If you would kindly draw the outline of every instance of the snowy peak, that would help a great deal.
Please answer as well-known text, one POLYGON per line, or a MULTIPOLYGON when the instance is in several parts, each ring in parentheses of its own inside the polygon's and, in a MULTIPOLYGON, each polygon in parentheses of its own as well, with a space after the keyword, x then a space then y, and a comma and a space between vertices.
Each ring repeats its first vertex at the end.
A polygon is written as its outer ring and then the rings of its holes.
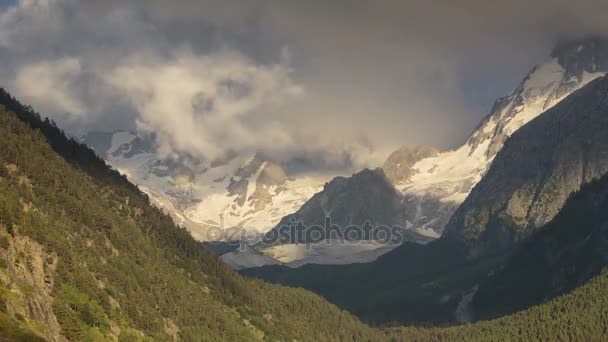
POLYGON ((608 136, 604 130, 608 125, 608 77, 601 77, 572 94, 555 106, 517 131, 497 156, 491 167, 466 200, 458 209, 447 225, 445 237, 455 238, 473 248, 470 252, 472 256, 494 253, 505 250, 526 239, 557 215, 571 194, 579 190, 582 185, 605 174, 608 170, 608 136))
POLYGON ((391 184, 381 169, 371 170, 365 169, 349 177, 337 177, 326 183, 322 191, 316 194, 300 208, 297 212, 282 219, 277 228, 283 225, 289 225, 293 219, 297 222, 302 221, 306 226, 323 225, 326 217, 330 217, 333 223, 343 228, 353 225, 361 225, 367 221, 374 225, 382 224, 391 226, 396 225, 404 227, 406 222, 401 209, 401 195, 391 184))
POLYGON ((172 155, 168 157, 161 156, 153 136, 141 135, 127 131, 109 132, 92 132, 83 137, 83 142, 89 145, 111 165, 146 192, 154 203, 171 213, 177 222, 189 228, 193 235, 200 240, 230 240, 239 238, 239 234, 244 231, 263 233, 275 226, 281 218, 299 209, 302 204, 320 190, 327 177, 311 176, 288 177, 281 165, 262 154, 248 155, 240 155, 233 151, 228 151, 220 157, 213 160, 202 160, 189 155, 172 155), (225 232, 218 235, 218 229, 225 232), (231 237, 224 236, 230 231, 231 237))
MULTIPOLYGON (((296 212, 283 218, 273 231, 266 234, 270 239, 280 233, 282 229, 300 221, 305 227, 305 232, 320 227, 327 229, 326 219, 330 220, 332 226, 339 231, 347 231, 351 228, 361 227, 368 223, 372 227, 393 227, 402 231, 405 239, 416 242, 429 242, 427 238, 416 233, 407 231, 408 225, 402 204, 402 195, 394 187, 381 169, 365 169, 349 177, 336 177, 325 185, 322 191, 316 194, 309 200, 296 212)), ((299 241, 302 237, 289 236, 276 242, 280 244, 304 243, 306 241, 299 241)), ((352 240, 366 240, 361 234, 356 237, 352 237, 352 240)), ((331 240, 337 237, 325 236, 323 240, 331 240)))
MULTIPOLYGON (((401 165, 398 173, 406 176, 390 178, 403 193, 406 213, 413 226, 420 232, 425 232, 430 236, 441 234, 451 215, 484 175, 497 154, 502 148, 506 140, 517 130, 558 103, 573 92, 608 72, 608 41, 599 39, 588 39, 583 41, 561 44, 555 48, 546 61, 534 67, 511 94, 497 100, 491 111, 474 131, 463 146, 455 150, 420 159, 409 167, 401 165)), ((395 164, 394 156, 403 152, 396 151, 385 164, 385 168, 392 170, 395 164)))
POLYGON ((472 152, 489 139, 489 144, 484 146, 486 158, 491 161, 510 135, 522 126, 559 102, 574 91, 579 89, 594 79, 604 75, 608 70, 608 41, 594 38, 581 41, 561 44, 556 47, 549 58, 543 63, 533 68, 511 95, 500 99, 496 102, 490 114, 473 133, 467 142, 472 152))
POLYGON ((115 158, 131 158, 139 154, 150 153, 156 153, 157 148, 153 137, 147 136, 138 136, 135 132, 119 130, 112 132, 105 132, 95 131, 89 132, 81 138, 82 142, 93 148, 96 153, 103 157, 110 155, 115 158))
POLYGON ((566 69, 568 77, 576 77, 580 80, 583 72, 592 73, 608 69, 608 44, 605 38, 590 38, 582 41, 558 43, 551 53, 551 57, 558 59, 559 64, 566 69))
POLYGON ((336 177, 326 184, 321 191, 316 194, 294 213, 283 218, 274 229, 266 234, 264 242, 225 254, 221 258, 231 266, 238 269, 261 266, 265 264, 274 264, 278 262, 291 267, 298 267, 307 263, 324 264, 344 264, 370 262, 399 245, 394 240, 386 241, 378 235, 377 238, 362 233, 364 229, 357 229, 369 224, 372 230, 383 226, 392 231, 399 230, 401 242, 406 241, 425 243, 433 239, 407 229, 408 225, 402 205, 402 195, 390 182, 381 169, 365 169, 349 177, 336 177), (304 228, 302 235, 285 234, 286 229, 296 223, 301 223, 304 228), (324 231, 326 235, 316 236, 320 229, 324 231))
MULTIPOLYGON (((329 216, 347 225, 357 218, 373 219, 380 216, 380 221, 404 224, 412 232, 431 238, 439 237, 455 211, 467 197, 473 188, 483 177, 508 138, 522 127, 594 79, 604 75, 608 70, 608 45, 604 40, 592 39, 574 43, 560 44, 546 60, 531 70, 512 93, 499 99, 490 112, 461 147, 451 151, 440 152, 431 148, 399 149, 392 154, 382 166, 388 179, 401 193, 397 195, 391 194, 391 185, 369 180, 382 178, 369 171, 349 178, 339 177, 326 185, 322 192, 316 195, 294 214, 285 218, 282 223, 291 218, 310 224, 318 224, 320 219, 329 216)), ((298 246, 293 244, 282 244, 262 251, 284 262, 320 262, 310 253, 290 250, 298 246)), ((341 256, 351 261, 356 260, 359 252, 351 250, 349 257, 341 256)), ((328 251, 320 252, 326 262, 330 259, 328 251)), ((376 256, 387 250, 379 250, 376 256)))

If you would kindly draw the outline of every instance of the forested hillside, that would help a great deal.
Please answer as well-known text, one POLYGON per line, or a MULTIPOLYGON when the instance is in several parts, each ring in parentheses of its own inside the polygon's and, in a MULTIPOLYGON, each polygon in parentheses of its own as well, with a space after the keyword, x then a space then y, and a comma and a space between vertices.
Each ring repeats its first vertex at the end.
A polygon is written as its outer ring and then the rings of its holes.
POLYGON ((263 340, 279 341, 372 340, 492 340, 541 338, 552 341, 559 338, 598 339, 608 330, 608 276, 602 275, 568 295, 524 312, 499 320, 449 328, 416 328, 382 329, 370 327, 316 295, 304 290, 288 288, 242 277, 230 270, 212 253, 190 236, 187 231, 175 226, 169 217, 151 206, 147 198, 117 173, 111 170, 87 148, 66 138, 61 131, 3 93, 0 100, 4 105, 0 112, 0 335, 10 340, 136 341, 263 340))
POLYGON ((422 329, 408 328, 400 328, 388 331, 398 340, 431 341, 602 341, 608 339, 608 273, 603 273, 569 294, 549 302, 503 318, 447 328, 422 329))
POLYGON ((16 102, 12 105, 21 118, 44 133, 37 133, 3 108, 0 114, 0 199, 2 273, 0 293, 5 304, 3 311, 26 327, 52 340, 92 340, 108 338, 170 340, 174 337, 189 341, 223 339, 235 340, 272 339, 370 339, 376 333, 351 316, 307 291, 281 287, 243 278, 229 269, 212 253, 192 238, 186 230, 176 227, 168 216, 149 205, 148 198, 115 172, 111 171, 87 148, 69 140, 51 123, 42 121, 27 108, 17 106, 16 102), (63 159, 50 146, 62 154, 63 159))

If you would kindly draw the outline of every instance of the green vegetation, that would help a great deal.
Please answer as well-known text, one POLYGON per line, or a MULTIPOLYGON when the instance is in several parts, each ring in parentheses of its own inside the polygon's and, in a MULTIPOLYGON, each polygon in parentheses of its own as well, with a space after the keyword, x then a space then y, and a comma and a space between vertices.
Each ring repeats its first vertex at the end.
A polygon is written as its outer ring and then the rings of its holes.
MULTIPOLYGON (((52 123, 42 124, 26 107, 18 116, 4 110, 0 111, 0 167, 3 171, 0 180, 0 217, 3 229, 15 236, 27 236, 42 245, 48 255, 56 253, 58 261, 54 273, 53 310, 61 326, 61 334, 71 340, 82 341, 96 336, 109 339, 113 336, 129 339, 146 337, 155 340, 169 340, 176 336, 183 340, 250 340, 254 339, 291 340, 373 339, 377 332, 361 323, 354 317, 308 291, 286 288, 243 278, 225 266, 218 257, 192 238, 186 230, 175 226, 168 216, 150 205, 148 198, 117 173, 111 170, 87 148, 67 139, 52 123), (32 131, 31 126, 40 126, 39 133, 32 131), (27 125, 16 118, 26 119, 27 125)), ((26 265, 27 255, 15 256, 26 265)), ((24 284, 23 292, 34 291, 24 284)))
POLYGON ((401 337, 397 339, 413 341, 419 340, 448 341, 603 341, 608 337, 608 273, 604 272, 586 284, 572 292, 549 302, 529 309, 510 316, 490 321, 483 321, 472 324, 445 328, 419 329, 411 328, 400 328, 389 331, 401 337))
POLYGON ((320 294, 331 302, 348 310, 364 320, 376 324, 392 325, 399 324, 446 324, 454 321, 454 313, 463 295, 471 291, 474 286, 502 261, 501 257, 486 259, 480 262, 466 260, 466 249, 441 238, 426 245, 407 243, 384 255, 375 262, 367 264, 333 265, 307 265, 294 269, 283 266, 272 266, 243 270, 242 274, 256 277, 289 286, 300 286, 320 294))
POLYGON ((45 341, 45 339, 40 336, 33 331, 24 324, 15 318, 10 316, 3 312, 0 312, 0 340, 12 341, 19 342, 30 342, 45 341))
MULTIPOLYGON (((221 340, 238 341, 265 340, 277 341, 424 340, 494 340, 539 338, 550 340, 570 338, 593 339, 606 333, 608 326, 608 276, 602 275, 568 295, 521 313, 498 320, 448 328, 413 328, 384 329, 372 328, 318 296, 302 289, 288 288, 242 277, 230 270, 207 248, 192 239, 187 231, 174 225, 169 217, 151 206, 147 197, 85 147, 67 138, 53 123, 43 120, 29 108, 21 105, 5 93, 0 93, 0 101, 8 110, 0 109, 0 249, 5 253, 14 252, 0 270, 0 281, 15 284, 18 293, 0 287, 0 336, 9 340, 36 341, 42 337, 56 338, 39 320, 46 318, 31 309, 43 306, 46 291, 52 295, 52 312, 60 326, 60 334, 73 341, 221 340), (32 282, 16 282, 17 272, 37 274, 42 266, 44 274, 33 277, 46 279, 32 282), (23 315, 11 307, 20 295, 29 303, 20 303, 27 314, 23 315), (26 240, 37 243, 25 249, 14 247, 26 240), (42 252, 37 252, 33 246, 41 245, 42 252)), ((467 277, 459 278, 450 268, 457 263, 475 273, 486 271, 495 260, 484 266, 467 264, 460 250, 449 250, 433 259, 418 259, 414 257, 428 257, 424 251, 406 248, 385 261, 388 265, 400 262, 410 268, 403 275, 381 285, 382 291, 407 291, 399 282, 411 275, 429 276, 415 285, 430 287, 426 300, 453 282, 464 288, 469 287, 467 277), (453 257, 449 263, 444 262, 446 257, 453 257), (435 274, 428 273, 429 264, 435 274)), ((384 294, 360 292, 363 303, 374 304, 366 297, 379 298, 384 294)), ((410 312, 406 302, 393 305, 393 311, 410 312)), ((369 274, 376 277, 388 269, 380 269, 369 274)), ((397 273, 403 271, 403 267, 390 270, 397 273)), ((391 299, 387 292, 384 301, 391 299)))

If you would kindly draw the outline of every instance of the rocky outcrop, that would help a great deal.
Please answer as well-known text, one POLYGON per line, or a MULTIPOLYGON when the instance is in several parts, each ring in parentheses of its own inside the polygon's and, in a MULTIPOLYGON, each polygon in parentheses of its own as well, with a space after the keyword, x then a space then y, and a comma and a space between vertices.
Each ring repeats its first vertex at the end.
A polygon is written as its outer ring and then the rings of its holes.
POLYGON ((262 210, 272 203, 272 198, 285 190, 285 182, 287 181, 287 177, 283 169, 278 164, 271 162, 266 162, 256 179, 256 187, 254 192, 250 196, 250 200, 254 211, 262 210))
POLYGON ((0 295, 3 306, 2 310, 16 316, 29 325, 38 333, 51 341, 67 341, 61 334, 61 328, 53 310, 53 301, 54 273, 58 260, 57 255, 49 252, 42 246, 29 238, 24 236, 17 236, 13 237, 5 232, 5 228, 0 226, 0 281, 0 295))
POLYGON ((412 168, 415 164, 417 162, 425 158, 436 156, 439 152, 436 148, 420 146, 413 149, 403 147, 393 152, 383 164, 382 168, 387 178, 395 185, 408 182, 412 175, 416 173, 416 170, 412 168))
POLYGON ((262 210, 271 203, 274 196, 285 190, 284 185, 287 180, 287 177, 283 169, 277 164, 259 154, 257 154, 249 163, 237 170, 235 174, 231 179, 227 188, 229 196, 235 196, 235 201, 238 206, 242 207, 247 205, 251 207, 253 212, 262 210))

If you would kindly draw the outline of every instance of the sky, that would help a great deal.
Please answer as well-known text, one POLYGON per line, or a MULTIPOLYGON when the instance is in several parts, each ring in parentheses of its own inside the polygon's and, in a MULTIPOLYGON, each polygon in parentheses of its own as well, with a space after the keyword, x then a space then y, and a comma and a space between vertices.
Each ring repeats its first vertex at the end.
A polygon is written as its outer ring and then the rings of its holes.
POLYGON ((232 150, 241 153, 262 152, 278 161, 305 160, 314 168, 356 169, 380 165, 386 156, 398 147, 425 145, 445 149, 455 148, 463 142, 498 97, 509 94, 533 66, 544 61, 555 42, 608 33, 608 2, 595 0, 509 1, 335 0, 258 0, 135 0, 131 1, 19 0, 0 0, 0 85, 76 136, 92 130, 130 129, 145 134, 153 133, 166 156, 189 154, 201 159, 214 159, 232 150))

